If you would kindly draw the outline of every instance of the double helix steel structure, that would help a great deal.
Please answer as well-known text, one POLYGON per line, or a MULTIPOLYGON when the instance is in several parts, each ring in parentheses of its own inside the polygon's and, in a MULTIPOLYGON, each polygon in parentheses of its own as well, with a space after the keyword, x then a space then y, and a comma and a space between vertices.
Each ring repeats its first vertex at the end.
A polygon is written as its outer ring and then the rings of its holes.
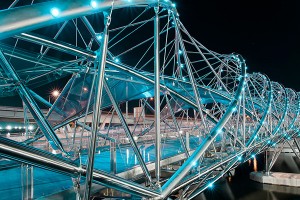
POLYGON ((259 73, 247 73, 247 66, 242 56, 238 54, 220 54, 206 48, 192 36, 181 22, 175 4, 169 0, 96 0, 32 1, 30 5, 14 0, 9 7, 0 12, 0 96, 4 97, 18 94, 24 104, 24 109, 30 112, 39 128, 22 142, 0 136, 0 154, 2 158, 10 159, 11 164, 21 163, 72 177, 78 188, 85 184, 83 196, 78 190, 77 198, 88 199, 91 194, 92 183, 127 193, 137 197, 148 199, 165 199, 181 190, 180 194, 182 199, 193 199, 232 169, 254 156, 270 148, 275 148, 280 144, 299 137, 299 123, 300 101, 299 94, 292 89, 285 88, 279 83, 270 81, 266 75, 259 73), (68 80, 56 101, 52 104, 40 96, 38 88, 57 80, 68 80), (128 105, 139 104, 140 111, 133 119, 128 116, 128 105), (176 162, 177 166, 168 177, 161 176, 164 169, 176 162), (75 125, 71 134, 66 131, 64 138, 57 133, 71 123, 75 125), (37 102, 41 102, 50 108, 47 116, 43 114, 37 102), (44 139, 49 146, 47 150, 37 147, 37 143, 44 139), (144 180, 142 184, 135 182, 137 176, 144 180), (108 123, 104 123, 104 116, 108 118, 108 123), (107 151, 108 157, 101 157, 107 151), (105 166, 112 166, 108 171, 105 166), (126 115, 124 109, 126 103, 126 115))

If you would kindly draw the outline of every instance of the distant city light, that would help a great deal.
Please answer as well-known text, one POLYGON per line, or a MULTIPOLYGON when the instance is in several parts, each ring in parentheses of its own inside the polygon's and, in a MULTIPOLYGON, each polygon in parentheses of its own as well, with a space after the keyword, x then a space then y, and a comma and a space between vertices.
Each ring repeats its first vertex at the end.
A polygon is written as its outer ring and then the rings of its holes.
POLYGON ((33 125, 29 125, 28 127, 28 131, 29 129, 30 131, 34 129, 34 126, 33 125))
POLYGON ((86 92, 88 91, 88 88, 87 87, 83 87, 83 91, 86 92))
POLYGON ((7 126, 6 127, 7 130, 11 130, 13 128, 9 125, 7 126))
POLYGON ((51 93, 52 96, 56 98, 60 95, 60 92, 57 90, 53 90, 51 93))
POLYGON ((51 12, 52 16, 57 17, 59 16, 60 12, 58 8, 52 8, 50 12, 51 12))

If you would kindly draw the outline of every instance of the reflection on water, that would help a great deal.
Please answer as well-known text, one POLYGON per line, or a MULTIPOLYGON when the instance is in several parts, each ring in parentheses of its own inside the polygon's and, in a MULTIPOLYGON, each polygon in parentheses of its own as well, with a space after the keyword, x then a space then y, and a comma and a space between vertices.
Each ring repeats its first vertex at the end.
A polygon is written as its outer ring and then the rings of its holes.
POLYGON ((256 157, 254 157, 253 162, 253 169, 256 173, 257 171, 257 162, 256 157))
MULTIPOLYGON (((255 171, 262 171, 264 166, 263 156, 260 155, 250 160, 237 168, 236 171, 235 176, 231 177, 224 178, 216 183, 215 184, 213 189, 208 189, 194 200, 300 200, 300 187, 290 187, 274 185, 263 184, 252 181, 249 178, 249 173, 254 170, 255 171)), ((277 164, 276 168, 281 171, 286 171, 286 166, 277 164)))

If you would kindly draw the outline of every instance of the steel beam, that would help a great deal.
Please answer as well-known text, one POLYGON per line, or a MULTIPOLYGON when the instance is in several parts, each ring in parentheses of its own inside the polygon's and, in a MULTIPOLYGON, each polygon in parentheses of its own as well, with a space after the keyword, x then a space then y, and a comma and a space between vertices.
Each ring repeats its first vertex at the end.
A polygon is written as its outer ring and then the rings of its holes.
POLYGON ((242 72, 240 81, 233 100, 232 101, 228 107, 228 108, 222 117, 208 135, 194 152, 177 171, 172 176, 163 186, 162 189, 162 196, 166 198, 169 194, 183 178, 190 170, 193 166, 193 162, 199 160, 200 158, 204 153, 207 149, 209 147, 230 118, 234 111, 235 110, 232 109, 236 107, 243 89, 245 80, 246 71, 246 67, 242 57, 238 56, 241 62, 241 68, 242 72))
POLYGON ((135 142, 131 132, 130 131, 129 127, 128 127, 125 119, 117 103, 114 98, 112 93, 106 82, 106 80, 104 80, 104 86, 114 108, 117 114, 124 129, 126 135, 129 140, 129 141, 134 152, 147 179, 150 183, 152 183, 152 179, 147 167, 144 161, 136 143, 135 142))
POLYGON ((21 98, 26 105, 36 122, 39 127, 43 133, 46 137, 51 146, 54 150, 59 150, 65 153, 64 149, 59 139, 53 130, 51 126, 44 116, 34 100, 30 94, 30 93, 24 84, 20 79, 13 67, 10 64, 5 57, 2 51, 0 51, 0 64, 8 77, 15 81, 18 86, 18 92, 21 98))
MULTIPOLYGON (((189 153, 186 143, 185 143, 182 135, 182 131, 180 130, 180 126, 179 126, 174 113, 173 108, 172 108, 170 103, 169 100, 168 96, 166 94, 166 98, 165 98, 171 115, 173 122, 176 128, 177 133, 178 131, 180 141, 185 153, 187 158, 190 156, 189 153)), ((186 136, 187 140, 186 142, 188 142, 189 138, 189 136, 186 136)))
POLYGON ((160 164, 161 158, 161 144, 160 123, 160 57, 159 53, 160 49, 160 35, 159 37, 160 29, 159 10, 159 6, 155 7, 154 8, 155 13, 154 22, 154 99, 155 107, 154 105, 155 111, 155 122, 154 120, 155 126, 155 173, 157 184, 158 185, 160 185, 161 168, 160 164))
POLYGON ((92 176, 94 165, 94 158, 96 146, 96 141, 98 129, 98 126, 100 122, 101 114, 102 98, 104 78, 106 62, 107 51, 108 47, 109 32, 108 31, 111 20, 111 16, 106 13, 104 13, 104 33, 102 45, 100 48, 96 63, 95 62, 95 67, 97 67, 97 78, 94 80, 96 84, 95 85, 96 87, 94 99, 95 99, 94 104, 93 114, 92 121, 92 131, 91 133, 89 149, 87 167, 87 173, 85 186, 85 190, 83 199, 88 200, 90 197, 90 189, 92 184, 92 180, 93 176, 92 176))
MULTIPOLYGON (((91 0, 60 0, 58 1, 53 1, 42 3, 34 4, 29 6, 25 6, 12 9, 5 10, 0 12, 0 40, 25 32, 31 31, 40 28, 63 22, 69 20, 84 16, 93 14, 105 11, 111 8, 112 3, 114 3, 114 9, 117 9, 134 6, 145 6, 153 4, 153 0, 133 0, 129 1, 119 0, 109 0, 97 1, 98 5, 95 8, 91 6, 91 0), (57 8, 60 12, 58 16, 54 16, 50 13, 52 8, 57 8)), ((175 12, 176 12, 176 9, 172 7, 172 1, 163 1, 159 3, 165 7, 167 7, 175 12)))
POLYGON ((190 200, 194 198, 204 191, 205 189, 209 187, 209 184, 212 184, 222 177, 223 177, 224 174, 232 168, 237 161, 238 160, 234 160, 232 161, 228 164, 227 165, 222 172, 221 172, 216 176, 208 183, 204 186, 198 189, 191 194, 187 199, 190 200))
POLYGON ((43 36, 33 33, 22 33, 19 35, 13 36, 18 39, 19 39, 33 43, 44 46, 69 54, 80 57, 83 57, 95 59, 96 57, 95 53, 91 51, 83 49, 67 43, 43 36))
MULTIPOLYGON (((30 165, 62 174, 73 177, 78 177, 79 174, 86 177, 87 172, 85 167, 80 167, 75 164, 69 160, 65 158, 57 156, 45 151, 26 145, 17 142, 0 136, 0 155, 3 157, 30 165)), ((147 198, 156 197, 160 196, 159 192, 154 191, 144 187, 138 184, 116 176, 110 174, 103 171, 98 170, 94 170, 93 175, 93 182, 102 185, 106 187, 112 188, 131 194, 147 198)))

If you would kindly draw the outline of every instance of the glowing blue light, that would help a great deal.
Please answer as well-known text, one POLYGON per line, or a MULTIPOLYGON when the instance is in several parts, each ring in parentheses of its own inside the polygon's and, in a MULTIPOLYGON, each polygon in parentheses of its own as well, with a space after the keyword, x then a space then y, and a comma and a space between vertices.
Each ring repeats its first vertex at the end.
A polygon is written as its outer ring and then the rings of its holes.
POLYGON ((209 188, 213 188, 213 183, 209 183, 208 186, 209 188))
POLYGON ((236 112, 237 110, 237 108, 235 106, 232 110, 232 112, 236 112))
POLYGON ((51 12, 52 16, 56 17, 59 16, 60 12, 61 11, 57 8, 52 8, 50 12, 51 12))
POLYGON ((120 60, 119 58, 115 58, 114 60, 117 64, 118 62, 119 64, 120 60))
POLYGON ((290 137, 286 138, 289 140, 292 138, 290 137))
POLYGON ((220 129, 219 129, 217 130, 217 134, 219 134, 223 131, 220 129))
POLYGON ((172 3, 172 7, 176 7, 176 4, 174 3, 172 3))
POLYGON ((184 64, 181 64, 180 67, 183 68, 184 68, 184 64))
POLYGON ((177 52, 181 55, 182 54, 182 50, 180 50, 177 52))
POLYGON ((239 155, 238 160, 241 161, 242 159, 241 155, 240 157, 239 155))
POLYGON ((251 158, 253 158, 254 160, 255 156, 254 153, 253 155, 252 153, 251 158))
POLYGON ((100 40, 102 40, 103 37, 102 34, 98 34, 100 35, 97 35, 97 39, 100 40))
POLYGON ((91 1, 90 5, 91 5, 92 8, 96 8, 98 5, 97 1, 93 1, 95 0, 91 1))
POLYGON ((271 146, 275 147, 276 145, 276 143, 275 143, 271 146))
POLYGON ((272 142, 270 140, 266 143, 270 144, 272 142))
POLYGON ((195 161, 191 164, 194 166, 198 165, 197 164, 197 162, 195 161))
POLYGON ((186 81, 186 79, 187 78, 183 77, 183 81, 186 81))

